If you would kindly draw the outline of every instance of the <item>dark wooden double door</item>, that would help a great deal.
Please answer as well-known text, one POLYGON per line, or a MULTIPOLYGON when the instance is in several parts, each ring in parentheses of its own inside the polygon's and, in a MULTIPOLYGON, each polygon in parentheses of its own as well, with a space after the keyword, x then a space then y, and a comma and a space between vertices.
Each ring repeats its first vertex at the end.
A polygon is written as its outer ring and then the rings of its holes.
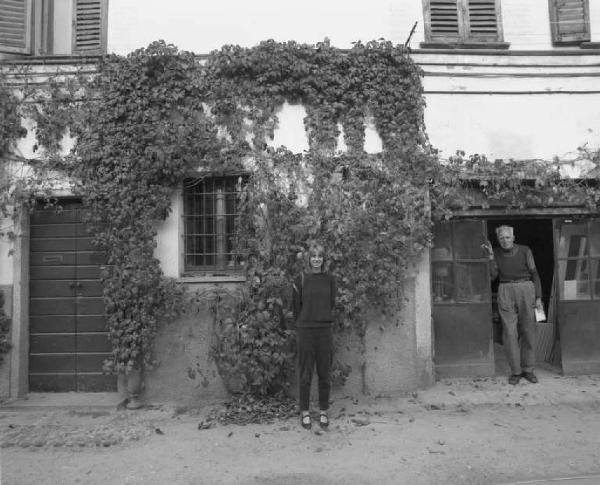
MULTIPOLYGON (((489 264, 481 245, 489 236, 485 219, 457 220, 436 225, 434 232, 434 246, 431 252, 431 263, 435 361, 437 377, 461 377, 492 376, 495 372, 492 319, 492 295, 489 277, 489 264)), ((552 232, 546 242, 552 254, 550 281, 550 290, 557 296, 552 299, 553 311, 546 306, 546 312, 555 315, 556 338, 560 347, 562 371, 566 374, 600 373, 600 219, 587 217, 561 218, 548 219, 552 232)), ((539 257, 542 247, 532 247, 535 256, 539 257)))
POLYGON ((32 212, 30 220, 30 267, 29 390, 33 392, 100 391, 116 391, 116 377, 102 373, 103 361, 109 356, 111 348, 107 335, 100 274, 101 268, 105 261, 105 255, 93 247, 89 227, 82 222, 82 206, 78 200, 62 200, 58 207, 37 208, 32 212))

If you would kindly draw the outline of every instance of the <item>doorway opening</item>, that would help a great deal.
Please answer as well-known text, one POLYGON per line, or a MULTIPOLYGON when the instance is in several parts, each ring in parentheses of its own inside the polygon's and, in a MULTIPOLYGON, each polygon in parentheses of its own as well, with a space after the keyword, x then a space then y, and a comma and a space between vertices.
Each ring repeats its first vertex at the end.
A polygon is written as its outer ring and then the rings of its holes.
MULTIPOLYGON (((553 374, 558 374, 562 373, 557 313, 557 301, 559 296, 555 294, 554 273, 554 254, 553 223, 551 218, 503 218, 501 219, 488 219, 487 224, 488 239, 494 247, 498 246, 495 229, 502 225, 508 225, 514 227, 515 243, 528 246, 532 251, 542 286, 542 300, 547 317, 546 322, 536 323, 537 329, 537 339, 536 354, 537 368, 553 374)), ((496 375, 506 375, 510 373, 502 342, 502 330, 496 302, 498 283, 496 280, 492 285, 493 326, 495 366, 496 375)))

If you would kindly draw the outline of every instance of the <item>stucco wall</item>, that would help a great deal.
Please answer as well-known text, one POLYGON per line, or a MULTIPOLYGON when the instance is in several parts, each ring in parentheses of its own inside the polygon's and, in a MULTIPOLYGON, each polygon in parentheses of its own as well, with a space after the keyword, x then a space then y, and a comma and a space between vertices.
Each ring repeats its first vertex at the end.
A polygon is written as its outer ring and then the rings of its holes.
MULTIPOLYGON (((344 385, 332 388, 332 397, 371 395, 398 395, 433 383, 430 364, 423 364, 419 359, 418 334, 424 332, 426 339, 430 328, 430 313, 417 314, 421 309, 430 307, 428 292, 422 291, 418 276, 413 275, 406 280, 404 293, 403 308, 399 313, 383 315, 377 310, 370 312, 364 344, 354 332, 337 333, 335 359, 351 367, 351 371, 344 385)), ((212 284, 196 283, 186 285, 191 293, 198 292, 201 296, 178 321, 162 326, 156 342, 156 349, 159 366, 146 376, 145 398, 150 402, 173 402, 181 405, 192 406, 203 405, 227 397, 228 391, 211 356, 211 349, 215 343, 214 318, 211 308, 212 302, 211 291, 215 288, 212 284)), ((235 294, 237 287, 234 283, 218 285, 222 294, 235 294)), ((292 395, 296 394, 296 382, 293 376, 290 381, 292 395)), ((312 396, 316 399, 316 376, 314 377, 312 396)))
MULTIPOLYGON (((9 255, 9 251, 13 248, 13 244, 7 236, 0 236, 0 285, 12 285, 13 279, 13 258, 9 255)), ((0 232, 4 232, 14 230, 12 220, 4 218, 0 218, 0 232)))
MULTIPOLYGON (((336 47, 351 48, 352 42, 383 38, 403 45, 416 21, 417 26, 410 45, 415 49, 424 39, 422 0, 375 0, 364 2, 342 0, 290 2, 275 0, 258 0, 251 3, 241 0, 205 3, 191 0, 178 2, 177 8, 166 9, 160 0, 145 0, 143 9, 138 9, 137 0, 121 0, 109 3, 108 51, 124 54, 158 39, 164 39, 180 47, 200 54, 207 53, 226 44, 252 46, 266 39, 315 43, 327 37, 336 47)), ((551 48, 548 0, 501 0, 501 7, 504 38, 513 50, 546 49, 551 48)), ((590 0, 590 20, 593 41, 600 41, 600 2, 590 0)))
MULTIPOLYGON (((3 355, 0 364, 0 400, 9 397, 10 393, 10 351, 9 349, 9 354, 3 355)), ((4 297, 4 304, 2 309, 9 318, 12 318, 12 300, 13 294, 12 289, 12 285, 0 284, 0 292, 2 292, 4 297)))

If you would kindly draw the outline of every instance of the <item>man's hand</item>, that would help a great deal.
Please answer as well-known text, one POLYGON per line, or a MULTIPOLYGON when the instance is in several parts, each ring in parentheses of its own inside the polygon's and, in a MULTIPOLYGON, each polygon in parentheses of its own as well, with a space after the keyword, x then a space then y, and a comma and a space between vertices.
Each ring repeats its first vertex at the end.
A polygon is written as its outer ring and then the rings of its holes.
POLYGON ((488 239, 486 242, 481 245, 481 248, 487 251, 489 259, 493 259, 494 255, 492 245, 490 241, 488 239))
POLYGON ((541 311, 543 310, 543 306, 541 298, 537 297, 539 298, 536 298, 536 308, 541 311))

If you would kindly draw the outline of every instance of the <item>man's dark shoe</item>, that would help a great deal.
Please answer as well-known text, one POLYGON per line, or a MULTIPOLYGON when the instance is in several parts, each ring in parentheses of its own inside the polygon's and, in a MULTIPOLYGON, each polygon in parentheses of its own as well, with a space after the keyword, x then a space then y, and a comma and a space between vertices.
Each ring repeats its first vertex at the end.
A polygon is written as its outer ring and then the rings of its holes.
POLYGON ((510 375, 508 381, 509 384, 514 385, 518 384, 520 380, 521 376, 522 375, 510 375))
POLYGON ((538 379, 533 372, 522 372, 521 377, 522 377, 532 383, 537 383, 538 381, 538 379))

